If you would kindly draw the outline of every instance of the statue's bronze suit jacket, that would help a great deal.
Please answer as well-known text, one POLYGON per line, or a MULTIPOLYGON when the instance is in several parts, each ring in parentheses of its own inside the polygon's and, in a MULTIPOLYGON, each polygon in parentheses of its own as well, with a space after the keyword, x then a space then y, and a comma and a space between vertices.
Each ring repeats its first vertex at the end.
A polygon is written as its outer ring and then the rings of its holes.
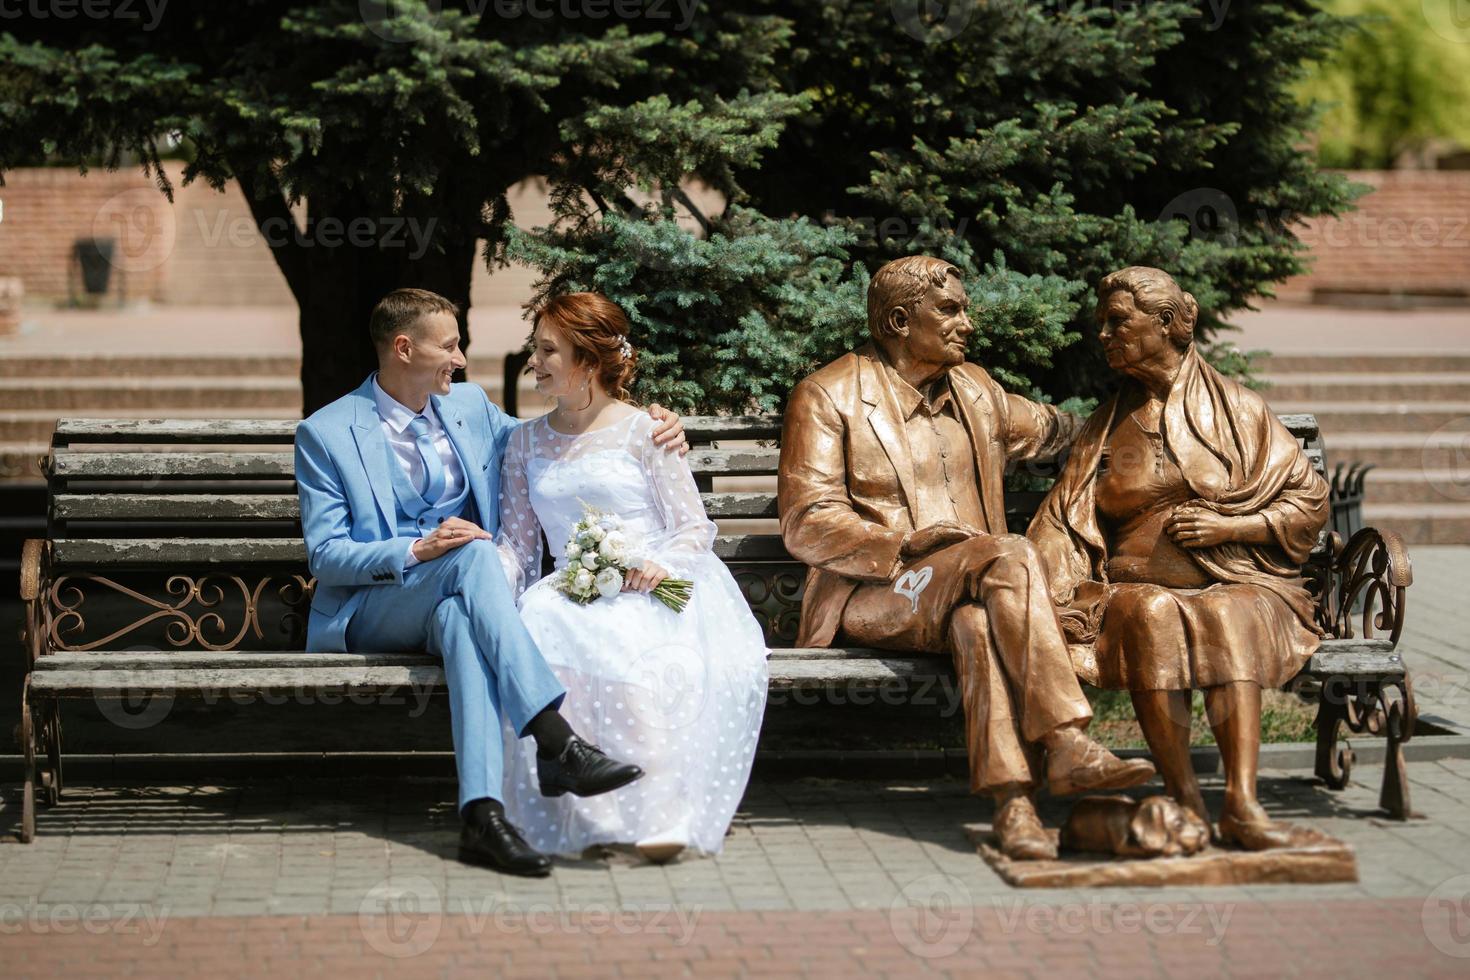
MULTIPOLYGON (((836 637, 847 601, 860 582, 890 582, 900 566, 900 549, 905 535, 916 530, 913 459, 896 396, 877 348, 871 344, 840 358, 803 380, 793 391, 785 411, 778 485, 778 501, 783 539, 791 555, 809 566, 797 641, 798 646, 829 646, 836 637)), ((948 379, 976 455, 977 476, 987 533, 1007 533, 1003 497, 1004 470, 1008 460, 1055 455, 1070 443, 1081 422, 1076 417, 1003 391, 984 369, 968 362, 949 371, 948 379)))

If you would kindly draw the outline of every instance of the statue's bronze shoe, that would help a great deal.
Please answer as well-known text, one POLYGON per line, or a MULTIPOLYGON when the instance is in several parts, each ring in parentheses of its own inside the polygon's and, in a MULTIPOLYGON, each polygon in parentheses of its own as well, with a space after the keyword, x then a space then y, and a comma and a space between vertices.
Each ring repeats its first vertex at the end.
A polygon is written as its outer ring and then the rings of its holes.
POLYGON ((1057 847, 1043 827, 1031 799, 1024 797, 1015 797, 998 808, 992 828, 1003 854, 1014 860, 1032 860, 1055 859, 1059 856, 1057 847))
POLYGON ((1238 846, 1245 850, 1254 851, 1314 846, 1329 843, 1331 838, 1314 829, 1283 822, 1266 821, 1262 822, 1245 822, 1223 813, 1218 822, 1218 838, 1222 844, 1238 846))
POLYGON ((1136 786, 1151 780, 1156 772, 1154 765, 1146 759, 1120 759, 1101 745, 1079 732, 1071 730, 1048 751, 1047 772, 1049 789, 1055 795, 1066 795, 1087 791, 1115 790, 1136 786))

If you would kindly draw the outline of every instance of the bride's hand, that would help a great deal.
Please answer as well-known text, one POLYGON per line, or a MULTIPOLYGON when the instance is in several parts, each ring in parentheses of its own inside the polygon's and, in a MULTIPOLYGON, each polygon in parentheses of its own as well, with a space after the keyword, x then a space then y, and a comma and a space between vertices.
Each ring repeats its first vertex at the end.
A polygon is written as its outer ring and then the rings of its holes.
POLYGON ((681 456, 687 454, 689 447, 685 436, 681 416, 655 403, 649 406, 648 413, 658 424, 653 431, 653 442, 669 451, 677 450, 681 456))
POLYGON ((625 578, 623 591, 637 591, 645 593, 649 593, 669 576, 669 572, 655 562, 645 561, 640 569, 630 569, 625 578))

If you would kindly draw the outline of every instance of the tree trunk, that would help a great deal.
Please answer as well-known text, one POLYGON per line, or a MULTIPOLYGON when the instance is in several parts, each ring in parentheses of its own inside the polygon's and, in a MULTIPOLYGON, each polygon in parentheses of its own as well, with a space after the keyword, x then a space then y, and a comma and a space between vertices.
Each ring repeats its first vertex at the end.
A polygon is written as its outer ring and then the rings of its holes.
POLYGON ((258 227, 277 229, 265 237, 298 303, 302 356, 303 418, 359 386, 378 364, 368 331, 371 310, 388 291, 409 285, 437 292, 459 305, 462 347, 468 348, 467 318, 476 239, 443 221, 419 220, 407 230, 400 219, 374 218, 371 205, 349 194, 329 201, 316 197, 309 204, 306 228, 299 230, 279 188, 272 185, 259 195, 254 180, 240 178, 258 227), (370 236, 342 234, 353 222, 366 216, 374 223, 370 236), (287 234, 280 233, 281 221, 289 221, 287 234))

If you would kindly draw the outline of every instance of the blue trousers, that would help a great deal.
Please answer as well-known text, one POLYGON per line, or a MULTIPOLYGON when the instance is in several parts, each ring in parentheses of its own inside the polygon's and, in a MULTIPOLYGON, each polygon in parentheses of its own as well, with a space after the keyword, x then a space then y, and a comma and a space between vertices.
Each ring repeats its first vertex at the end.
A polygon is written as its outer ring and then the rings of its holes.
POLYGON ((502 800, 504 752, 502 714, 516 733, 524 737, 527 724, 543 709, 560 705, 565 691, 522 624, 494 544, 477 539, 432 560, 415 565, 405 573, 403 586, 369 586, 347 629, 347 647, 354 652, 390 652, 422 648, 443 661, 451 700, 452 731, 459 782, 459 807, 472 800, 487 797, 502 800))

